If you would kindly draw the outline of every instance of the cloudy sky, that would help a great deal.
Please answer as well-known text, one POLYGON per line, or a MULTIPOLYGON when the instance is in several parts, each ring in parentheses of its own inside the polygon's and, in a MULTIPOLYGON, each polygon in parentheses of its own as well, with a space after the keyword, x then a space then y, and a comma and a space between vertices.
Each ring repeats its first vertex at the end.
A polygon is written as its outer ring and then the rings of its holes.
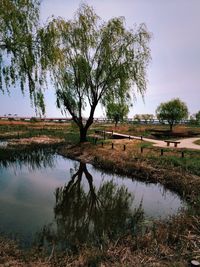
MULTIPOLYGON (((152 61, 148 69, 148 84, 147 91, 145 95, 145 101, 143 101, 139 95, 130 112, 129 117, 139 113, 150 113, 154 114, 157 106, 162 102, 178 97, 187 104, 191 114, 200 110, 200 32, 199 28, 200 24, 200 18, 199 14, 200 8, 200 0, 103 0, 88 0, 86 3, 93 6, 96 12, 103 20, 107 20, 113 17, 121 16, 125 17, 127 27, 132 28, 134 24, 146 23, 148 30, 154 35, 150 45, 151 49, 152 61)), ((12 88, 10 96, 0 94, 0 115, 11 113, 16 113, 22 115, 35 116, 35 108, 31 108, 28 96, 22 97, 21 93, 18 88, 12 88)), ((65 17, 67 20, 73 18, 73 14, 79 7, 81 2, 77 0, 42 0, 41 11, 41 18, 44 23, 50 15, 65 17)), ((54 89, 50 87, 46 94, 47 116, 56 117, 61 116, 60 111, 56 109, 55 102, 54 89)), ((98 117, 103 115, 100 106, 95 114, 98 117)))

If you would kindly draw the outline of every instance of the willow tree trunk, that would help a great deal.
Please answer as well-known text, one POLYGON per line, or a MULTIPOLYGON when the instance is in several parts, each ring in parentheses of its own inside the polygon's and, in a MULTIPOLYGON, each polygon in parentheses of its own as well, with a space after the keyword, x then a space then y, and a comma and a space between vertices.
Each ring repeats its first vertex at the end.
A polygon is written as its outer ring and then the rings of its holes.
POLYGON ((94 112, 96 107, 98 103, 98 101, 96 101, 91 108, 90 113, 90 117, 89 115, 88 121, 87 119, 85 126, 82 122, 82 117, 81 119, 79 125, 78 123, 80 134, 80 142, 86 142, 87 140, 87 132, 90 127, 91 126, 93 122, 94 112))
POLYGON ((83 128, 78 129, 80 130, 80 142, 86 142, 87 140, 87 130, 89 129, 85 127, 83 128))

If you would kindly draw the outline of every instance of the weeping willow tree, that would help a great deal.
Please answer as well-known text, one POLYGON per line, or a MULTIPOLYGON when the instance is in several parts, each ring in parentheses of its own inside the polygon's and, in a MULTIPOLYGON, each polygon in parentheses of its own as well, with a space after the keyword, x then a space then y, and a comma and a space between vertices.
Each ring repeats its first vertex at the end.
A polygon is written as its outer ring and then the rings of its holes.
POLYGON ((38 107, 42 108, 42 112, 44 112, 44 103, 43 99, 42 88, 44 81, 44 68, 41 67, 41 42, 42 38, 38 35, 39 27, 39 10, 40 4, 38 0, 0 0, 0 90, 4 93, 7 89, 8 93, 10 86, 20 86, 22 93, 28 88, 32 102, 38 107))
POLYGON ((111 94, 117 96, 123 93, 128 93, 132 87, 132 96, 137 90, 140 94, 144 95, 146 88, 146 69, 148 65, 150 57, 149 43, 150 35, 143 23, 131 30, 126 29, 125 24, 125 20, 121 17, 112 19, 107 22, 102 22, 91 7, 84 4, 79 8, 73 20, 65 20, 60 18, 52 19, 45 27, 39 27, 38 23, 39 19, 39 8, 40 4, 38 0, 0 0, 0 89, 3 91, 11 85, 20 85, 23 93, 26 85, 28 85, 31 98, 36 107, 41 107, 43 114, 45 110, 45 105, 42 90, 46 84, 47 78, 50 73, 56 92, 57 105, 61 110, 70 114, 72 118, 79 128, 80 132, 80 142, 86 141, 87 132, 92 123, 96 107, 100 103, 105 106, 111 94), (89 112, 89 116, 86 121, 83 117, 83 113, 86 108, 89 112))
POLYGON ((112 19, 107 22, 102 22, 100 18, 97 16, 92 8, 84 4, 78 10, 73 20, 54 19, 49 27, 56 37, 57 58, 51 65, 51 60, 47 63, 56 89, 57 105, 63 111, 69 112, 80 131, 80 142, 86 141, 87 132, 93 121, 95 110, 99 102, 103 105, 107 103, 106 99, 110 97, 110 94, 117 96, 122 93, 128 93, 133 88, 131 94, 135 96, 136 91, 144 95, 146 88, 146 71, 150 58, 150 50, 149 48, 150 34, 143 23, 133 30, 126 29, 125 24, 125 20, 121 17, 112 19), (87 106, 89 113, 88 119, 83 119, 83 113, 87 106))

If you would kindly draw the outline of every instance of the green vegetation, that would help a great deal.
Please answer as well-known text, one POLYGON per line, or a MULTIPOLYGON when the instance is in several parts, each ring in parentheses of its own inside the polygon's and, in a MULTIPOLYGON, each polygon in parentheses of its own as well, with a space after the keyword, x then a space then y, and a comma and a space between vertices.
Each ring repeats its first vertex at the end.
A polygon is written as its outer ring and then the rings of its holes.
POLYGON ((54 137, 58 138, 65 139, 66 142, 71 143, 78 143, 79 139, 79 134, 76 126, 75 128, 73 124, 68 124, 62 123, 64 124, 57 123, 59 124, 46 125, 35 122, 33 123, 28 124, 22 125, 24 124, 8 125, 0 125, 0 138, 1 140, 25 138, 44 136, 54 137))
POLYGON ((129 111, 129 108, 127 104, 125 103, 119 103, 109 102, 106 107, 106 113, 107 117, 115 122, 115 128, 120 120, 122 123, 123 121, 126 117, 129 111))
POLYGON ((174 125, 179 122, 183 119, 187 119, 188 115, 188 109, 185 103, 181 101, 181 100, 177 98, 178 99, 172 99, 171 101, 163 103, 160 104, 156 110, 156 114, 158 119, 161 121, 167 121, 170 126, 170 127, 171 132, 174 125))
POLYGON ((150 57, 150 51, 148 45, 150 39, 150 35, 145 25, 140 25, 135 31, 126 29, 124 19, 120 18, 115 18, 111 19, 106 23, 101 21, 92 8, 86 5, 82 5, 78 11, 73 21, 67 21, 59 19, 52 22, 56 33, 60 38, 55 44, 59 52, 59 62, 56 57, 52 62, 50 69, 54 78, 58 107, 69 112, 80 131, 80 142, 86 141, 87 131, 92 124, 95 110, 98 103, 105 105, 109 102, 111 95, 116 98, 130 93, 131 85, 135 84, 139 93, 143 95, 146 89, 146 70, 150 57), (86 106, 89 111, 89 116, 85 123, 83 117, 83 111, 86 106))
MULTIPOLYGON (((149 157, 146 158, 151 161, 150 162, 155 164, 158 168, 167 168, 171 169, 175 168, 182 171, 200 176, 200 153, 198 150, 197 152, 185 151, 184 154, 184 158, 181 157, 181 152, 179 152, 179 155, 176 151, 175 155, 170 155, 171 153, 168 154, 168 156, 166 152, 165 156, 161 157, 157 156, 152 156, 152 154, 151 153, 149 157)), ((168 150, 164 150, 168 152, 170 151, 168 150)))
POLYGON ((46 75, 50 71, 56 90, 57 106, 63 110, 69 112, 79 129, 81 142, 86 141, 87 131, 92 124, 95 110, 99 102, 104 105, 111 94, 117 97, 121 95, 128 95, 132 85, 136 85, 137 91, 143 96, 146 89, 146 71, 150 58, 149 42, 151 37, 144 24, 139 25, 135 30, 130 30, 126 29, 124 20, 122 17, 110 19, 107 23, 101 21, 92 8, 85 4, 82 5, 75 15, 74 20, 52 19, 46 26, 38 28, 39 14, 39 1, 35 0, 21 1, 23 0, 12 1, 3 0, 1 4, 0 15, 1 28, 0 31, 0 73, 4 80, 0 80, 0 88, 2 91, 4 82, 7 88, 20 80, 22 93, 24 91, 24 87, 28 81, 30 96, 36 107, 39 107, 44 114, 45 110, 45 105, 42 91, 47 82, 46 75), (83 112, 88 105, 89 107, 89 117, 85 122, 83 118, 83 112), (7 60, 7 53, 11 59, 7 60))
POLYGON ((20 84, 23 94, 27 85, 27 83, 31 99, 35 105, 41 107, 44 113, 44 109, 43 96, 40 88, 43 80, 43 75, 45 75, 44 68, 41 68, 40 59, 40 41, 37 33, 39 20, 39 0, 18 0, 14 1, 10 0, 1 0, 0 5, 0 25, 1 23, 0 32, 0 90, 3 92, 11 86, 20 84))

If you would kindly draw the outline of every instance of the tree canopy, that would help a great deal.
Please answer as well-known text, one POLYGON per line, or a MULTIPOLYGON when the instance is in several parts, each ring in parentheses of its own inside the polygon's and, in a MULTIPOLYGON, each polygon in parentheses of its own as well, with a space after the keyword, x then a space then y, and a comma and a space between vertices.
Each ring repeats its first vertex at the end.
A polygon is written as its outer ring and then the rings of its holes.
POLYGON ((19 86, 23 92, 28 87, 31 99, 35 105, 41 108, 44 113, 44 106, 42 90, 41 90, 43 78, 42 77, 42 71, 40 57, 40 43, 41 39, 38 34, 39 14, 39 8, 40 4, 38 0, 1 0, 0 3, 0 90, 5 93, 5 89, 9 91, 9 86, 19 86))
POLYGON ((106 113, 107 117, 115 122, 115 125, 116 127, 119 121, 123 121, 127 115, 129 111, 129 106, 125 103, 119 103, 110 102, 106 107, 106 113))
POLYGON ((131 98, 129 92, 122 92, 124 91, 120 92, 116 95, 112 94, 112 92, 110 92, 108 96, 104 99, 104 104, 106 111, 106 115, 107 117, 115 122, 115 126, 117 126, 118 122, 121 121, 121 122, 127 117, 129 110, 129 106, 131 106, 131 98))
MULTIPOLYGON (((57 103, 59 107, 70 114, 80 130, 80 140, 85 142, 87 130, 93 122, 94 113, 98 103, 105 104, 107 99, 111 94, 116 96, 129 92, 131 86, 136 85, 137 90, 140 94, 144 95, 146 88, 146 70, 150 57, 150 51, 148 45, 150 39, 150 35, 143 23, 133 30, 126 30, 124 18, 121 17, 112 19, 107 22, 102 22, 91 7, 86 5, 82 5, 75 15, 74 20, 66 21, 62 19, 57 19, 51 22, 54 29, 58 37, 56 46, 59 50, 56 59, 50 67, 52 78, 56 87, 57 103), (85 122, 83 119, 83 110, 89 107, 89 117, 85 122)), ((135 95, 134 90, 131 95, 135 95)))
POLYGON ((188 116, 188 109, 185 103, 183 102, 178 98, 176 98, 164 103, 161 103, 156 110, 156 114, 158 119, 161 121, 166 121, 168 122, 170 126, 170 127, 171 132, 174 125, 179 122, 183 119, 186 119, 188 116))
POLYGON ((61 110, 70 114, 80 130, 80 140, 85 142, 88 129, 93 122, 94 112, 99 102, 104 106, 111 95, 118 96, 130 93, 130 88, 132 88, 131 96, 134 97, 137 90, 143 97, 146 90, 146 71, 150 58, 149 42, 151 37, 144 23, 128 31, 125 26, 125 21, 123 17, 113 18, 106 22, 101 21, 101 20, 90 6, 83 3, 76 13, 73 20, 65 20, 61 18, 53 18, 45 27, 39 27, 38 23, 39 19, 39 6, 40 4, 38 0, 1 0, 0 17, 0 89, 3 91, 11 85, 20 85, 23 93, 25 87, 28 85, 30 96, 36 107, 41 107, 43 113, 45 109, 45 105, 42 91, 50 74, 56 91, 57 105, 61 110), (89 112, 89 116, 86 121, 83 117, 83 113, 86 107, 89 112))

